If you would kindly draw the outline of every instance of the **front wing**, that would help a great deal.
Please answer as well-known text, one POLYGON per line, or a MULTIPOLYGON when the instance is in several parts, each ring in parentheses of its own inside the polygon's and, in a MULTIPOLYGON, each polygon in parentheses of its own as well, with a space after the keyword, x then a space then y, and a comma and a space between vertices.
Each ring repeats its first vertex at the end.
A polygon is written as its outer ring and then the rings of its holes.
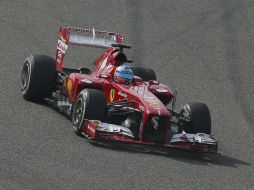
POLYGON ((98 141, 102 140, 115 141, 135 144, 146 145, 153 145, 162 147, 179 149, 207 153, 217 153, 218 141, 214 139, 211 135, 203 134, 205 133, 190 134, 185 132, 181 133, 173 134, 169 136, 168 143, 164 144, 153 143, 151 142, 147 142, 135 139, 130 129, 117 125, 105 123, 101 122, 97 120, 86 120, 81 128, 82 133, 87 139, 98 141))

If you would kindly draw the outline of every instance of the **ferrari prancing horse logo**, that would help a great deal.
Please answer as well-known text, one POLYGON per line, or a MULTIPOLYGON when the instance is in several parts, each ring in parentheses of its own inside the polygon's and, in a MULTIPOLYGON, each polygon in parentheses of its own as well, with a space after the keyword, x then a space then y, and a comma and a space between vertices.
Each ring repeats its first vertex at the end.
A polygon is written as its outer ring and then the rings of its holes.
POLYGON ((110 94, 110 101, 113 102, 115 95, 115 90, 113 89, 111 89, 110 94))

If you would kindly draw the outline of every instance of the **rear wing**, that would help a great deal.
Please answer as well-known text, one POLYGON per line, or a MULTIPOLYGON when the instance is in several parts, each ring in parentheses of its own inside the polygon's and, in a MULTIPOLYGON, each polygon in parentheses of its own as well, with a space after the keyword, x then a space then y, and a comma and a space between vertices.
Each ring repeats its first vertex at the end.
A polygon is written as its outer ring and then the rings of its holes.
POLYGON ((62 71, 64 66, 63 61, 64 55, 65 55, 68 48, 68 45, 74 45, 85 46, 101 48, 107 48, 112 47, 112 44, 122 44, 123 38, 122 36, 116 33, 112 32, 101 31, 93 29, 80 28, 70 27, 60 27, 59 33, 59 37, 57 42, 56 61, 56 70, 58 71, 62 71))

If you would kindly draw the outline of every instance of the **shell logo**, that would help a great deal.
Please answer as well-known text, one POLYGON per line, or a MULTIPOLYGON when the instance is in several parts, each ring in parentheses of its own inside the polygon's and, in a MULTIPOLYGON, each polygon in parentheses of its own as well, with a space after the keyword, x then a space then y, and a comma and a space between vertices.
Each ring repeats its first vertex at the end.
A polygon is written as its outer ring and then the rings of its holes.
POLYGON ((71 80, 69 78, 67 81, 66 88, 68 96, 71 96, 72 94, 72 87, 73 85, 71 80))

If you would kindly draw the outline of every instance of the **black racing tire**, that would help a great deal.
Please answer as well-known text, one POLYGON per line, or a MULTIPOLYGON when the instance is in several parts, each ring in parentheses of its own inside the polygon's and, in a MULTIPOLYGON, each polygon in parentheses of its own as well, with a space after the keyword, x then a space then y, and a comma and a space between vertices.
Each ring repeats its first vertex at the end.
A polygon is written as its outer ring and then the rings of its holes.
POLYGON ((105 117, 106 109, 106 99, 105 95, 102 91, 95 89, 83 89, 79 94, 73 108, 72 115, 72 121, 73 127, 78 135, 81 135, 81 129, 80 129, 83 124, 85 119, 94 120, 98 120, 103 121, 105 117))
POLYGON ((211 117, 210 112, 206 104, 198 102, 192 102, 194 103, 189 103, 184 106, 180 112, 180 116, 189 120, 189 125, 185 125, 183 128, 184 131, 188 133, 200 133, 211 134, 211 117))
POLYGON ((33 101, 40 101, 47 97, 50 97, 54 88, 54 84, 56 80, 56 72, 55 61, 52 57, 44 55, 30 55, 25 61, 23 65, 23 67, 21 75, 21 91, 23 96, 26 100, 33 101))
POLYGON ((134 74, 135 75, 141 78, 145 81, 153 80, 157 80, 156 74, 153 69, 148 68, 136 67, 132 67, 132 70, 134 74))

